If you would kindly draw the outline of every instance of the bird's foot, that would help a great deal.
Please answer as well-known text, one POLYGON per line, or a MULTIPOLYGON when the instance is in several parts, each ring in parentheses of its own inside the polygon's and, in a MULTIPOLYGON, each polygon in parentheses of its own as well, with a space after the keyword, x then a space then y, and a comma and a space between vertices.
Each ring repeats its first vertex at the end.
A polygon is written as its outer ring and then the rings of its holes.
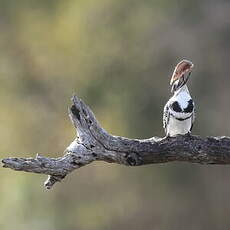
POLYGON ((191 132, 189 132, 184 135, 190 137, 191 136, 191 132))

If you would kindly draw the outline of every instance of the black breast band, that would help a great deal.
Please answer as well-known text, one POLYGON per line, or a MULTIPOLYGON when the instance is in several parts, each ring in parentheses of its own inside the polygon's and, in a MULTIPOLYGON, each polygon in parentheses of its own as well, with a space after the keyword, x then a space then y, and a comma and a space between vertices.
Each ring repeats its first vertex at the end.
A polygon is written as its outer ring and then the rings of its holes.
POLYGON ((172 115, 176 120, 183 121, 188 119, 192 117, 192 114, 189 116, 185 118, 178 118, 174 116, 174 115, 170 113, 170 115, 172 115))

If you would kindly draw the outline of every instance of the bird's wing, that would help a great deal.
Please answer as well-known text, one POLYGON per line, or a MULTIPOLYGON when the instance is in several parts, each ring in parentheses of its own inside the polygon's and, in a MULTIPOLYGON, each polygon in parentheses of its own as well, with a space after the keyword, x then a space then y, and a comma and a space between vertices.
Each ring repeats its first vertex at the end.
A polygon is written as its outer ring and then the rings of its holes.
POLYGON ((195 105, 193 101, 193 110, 192 115, 191 119, 192 117, 191 121, 191 125, 190 132, 192 131, 193 125, 195 121, 196 114, 195 105))
POLYGON ((166 103, 165 108, 164 106, 163 117, 163 127, 165 131, 166 135, 167 133, 167 127, 169 120, 170 115, 169 112, 169 103, 166 103))

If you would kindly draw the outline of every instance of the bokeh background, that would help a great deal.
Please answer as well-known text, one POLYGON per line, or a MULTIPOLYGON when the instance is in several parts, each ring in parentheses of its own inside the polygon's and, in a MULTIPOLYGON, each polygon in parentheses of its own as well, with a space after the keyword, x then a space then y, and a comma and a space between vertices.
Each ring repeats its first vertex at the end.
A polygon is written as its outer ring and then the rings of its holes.
MULTIPOLYGON (((0 157, 32 157, 39 153, 47 156, 58 157, 74 138, 75 132, 67 115, 67 108, 71 104, 70 99, 74 92, 90 106, 103 127, 113 134, 134 138, 145 138, 164 135, 162 127, 162 109, 170 94, 169 81, 174 67, 183 57, 193 61, 195 68, 189 83, 190 90, 196 103, 197 117, 193 132, 202 136, 213 135, 230 135, 230 126, 228 120, 230 113, 229 99, 230 89, 229 61, 230 57, 230 2, 226 0, 124 0, 39 0, 0 0, 0 141, 0 157)), ((50 191, 46 191, 42 186, 45 176, 12 171, 8 169, 0 169, 0 230, 42 230, 108 230, 146 229, 171 230, 230 229, 230 166, 203 166, 185 163, 174 163, 136 167, 128 167, 100 162, 96 162, 73 173, 50 191)))

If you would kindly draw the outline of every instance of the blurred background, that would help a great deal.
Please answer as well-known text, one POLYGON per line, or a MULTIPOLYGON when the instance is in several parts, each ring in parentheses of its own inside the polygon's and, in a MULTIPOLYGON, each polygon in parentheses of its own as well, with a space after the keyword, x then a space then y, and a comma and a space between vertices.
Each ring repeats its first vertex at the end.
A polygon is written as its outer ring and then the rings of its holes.
MULTIPOLYGON (((226 0, 141 0, 64 0, 20 0, 0 0, 0 140, 0 157, 34 157, 36 153, 58 158, 75 137, 75 131, 67 115, 67 108, 71 104, 70 99, 74 92, 91 107, 102 126, 112 134, 135 138, 145 138, 164 135, 162 124, 162 109, 170 95, 169 80, 175 65, 183 58, 193 61, 195 68, 189 82, 189 88, 196 103, 197 117, 193 133, 204 136, 213 135, 230 135, 230 127, 226 119, 230 117, 230 108, 229 104, 230 90, 229 62, 230 56, 230 2, 226 0)), ((0 169, 0 230, 7 230, 42 230, 109 230, 146 229, 171 230, 230 229, 230 166, 203 166, 185 163, 174 163, 136 167, 128 167, 100 162, 96 162, 74 172, 50 191, 46 191, 42 186, 46 176, 0 169)))

